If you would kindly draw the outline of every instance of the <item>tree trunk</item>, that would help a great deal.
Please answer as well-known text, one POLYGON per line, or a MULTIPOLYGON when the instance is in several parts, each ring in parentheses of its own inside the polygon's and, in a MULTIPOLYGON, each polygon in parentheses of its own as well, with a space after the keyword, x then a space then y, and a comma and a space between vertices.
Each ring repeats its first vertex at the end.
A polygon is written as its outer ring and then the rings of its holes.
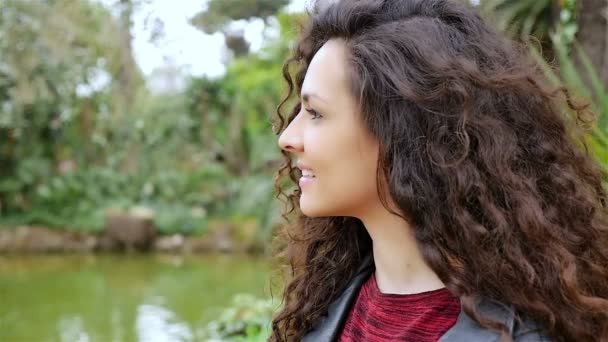
POLYGON ((245 142, 242 133, 245 123, 244 113, 240 112, 237 104, 232 104, 229 113, 229 127, 228 138, 229 140, 225 150, 226 163, 229 170, 232 175, 243 176, 249 171, 249 159, 244 144, 245 142))
POLYGON ((205 150, 212 151, 214 148, 214 135, 212 123, 210 116, 209 110, 210 108, 209 103, 210 101, 208 91, 204 90, 201 96, 198 106, 198 111, 201 116, 201 129, 200 136, 205 150))
MULTIPOLYGON (((605 85, 608 85, 608 22, 607 18, 608 0, 577 0, 577 22, 578 28, 577 39, 583 49, 588 56, 605 85)), ((584 70, 579 60, 579 70, 584 70)), ((591 85, 587 78, 587 84, 591 85)))
POLYGON ((132 43, 133 36, 131 32, 132 26, 133 4, 132 0, 120 0, 121 11, 120 14, 120 37, 121 43, 120 54, 120 68, 118 78, 123 108, 128 115, 133 114, 130 113, 135 95, 135 75, 136 65, 133 58, 132 43))

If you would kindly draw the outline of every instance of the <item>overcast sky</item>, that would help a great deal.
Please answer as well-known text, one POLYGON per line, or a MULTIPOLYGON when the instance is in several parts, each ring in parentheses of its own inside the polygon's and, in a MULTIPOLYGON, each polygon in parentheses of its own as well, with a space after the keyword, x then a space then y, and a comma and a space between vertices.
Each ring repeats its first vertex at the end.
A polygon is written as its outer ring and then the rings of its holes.
MULTIPOLYGON (((190 25, 189 19, 204 8, 207 0, 144 0, 136 10, 133 16, 133 52, 137 63, 145 75, 149 75, 157 68, 161 68, 165 66, 175 66, 181 68, 185 74, 196 75, 219 76, 225 71, 222 62, 225 53, 223 36, 219 33, 208 35, 190 25), (151 41, 155 26, 155 22, 162 22, 163 28, 163 34, 158 39, 151 41)), ((243 28, 246 38, 250 43, 253 51, 261 47, 263 23, 260 19, 248 23, 242 22, 236 25, 243 28)), ((293 0, 287 10, 294 11, 302 11, 310 0, 293 0)), ((116 4, 116 0, 97 0, 106 5, 116 4)))

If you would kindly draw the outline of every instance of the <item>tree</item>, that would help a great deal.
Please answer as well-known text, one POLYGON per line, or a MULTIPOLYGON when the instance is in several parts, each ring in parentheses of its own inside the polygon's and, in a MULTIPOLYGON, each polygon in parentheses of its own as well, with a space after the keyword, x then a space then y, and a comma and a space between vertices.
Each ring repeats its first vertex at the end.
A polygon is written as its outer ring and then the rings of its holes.
POLYGON ((280 9, 289 3, 289 0, 260 0, 256 1, 244 0, 233 0, 229 1, 221 0, 209 0, 207 9, 197 14, 191 19, 191 23, 196 27, 208 34, 219 32, 224 33, 226 46, 234 53, 235 57, 244 56, 249 52, 249 45, 241 32, 235 31, 230 28, 230 22, 238 20, 248 20, 254 18, 262 18, 266 23, 267 19, 277 14, 280 9))
POLYGON ((134 100, 137 81, 142 81, 137 79, 137 66, 133 57, 131 28, 132 30, 132 17, 134 5, 132 0, 119 0, 120 13, 119 28, 120 47, 119 52, 118 63, 119 67, 117 75, 118 81, 118 91, 114 94, 122 99, 122 107, 125 112, 130 113, 132 104, 134 100))
POLYGON ((117 36, 118 26, 108 11, 99 4, 86 1, 61 0, 32 2, 15 0, 3 0, 0 16, 0 210, 27 208, 27 193, 32 191, 41 179, 56 172, 63 160, 76 160, 80 162, 95 162, 100 156, 91 138, 95 137, 98 129, 104 129, 97 114, 103 108, 111 113, 114 106, 109 92, 112 84, 111 80, 97 89, 92 85, 104 75, 111 77, 116 74, 121 48, 112 38, 117 36))
POLYGON ((280 101, 283 86, 277 76, 281 74, 282 65, 288 53, 290 43, 293 39, 294 26, 302 19, 301 15, 278 14, 281 38, 264 47, 261 51, 234 59, 228 66, 226 74, 220 79, 212 80, 204 78, 192 80, 188 88, 190 102, 189 107, 190 114, 198 123, 198 130, 207 150, 213 151, 215 157, 219 156, 231 174, 238 176, 254 173, 264 167, 265 163, 272 159, 276 150, 276 138, 272 134, 269 119, 280 101))
MULTIPOLYGON (((267 122, 267 116, 278 101, 279 90, 275 89, 268 90, 266 84, 277 84, 275 75, 280 75, 280 68, 286 51, 282 48, 268 48, 259 54, 250 54, 248 44, 241 32, 235 32, 229 27, 233 21, 260 18, 267 24, 268 19, 276 15, 282 7, 289 3, 289 0, 263 0, 259 1, 239 0, 228 1, 220 0, 210 0, 207 9, 195 15, 191 20, 191 24, 207 33, 220 32, 224 34, 227 47, 233 52, 235 58, 231 61, 226 74, 221 80, 215 81, 203 79, 193 82, 190 89, 196 99, 191 107, 200 117, 202 138, 208 148, 225 163, 229 172, 234 175, 243 175, 249 173, 252 167, 252 137, 267 136, 264 130, 271 131, 267 127, 254 122, 267 122), (272 75, 272 80, 268 79, 266 75, 272 75), (210 135, 215 135, 216 140, 212 139, 210 135)), ((285 47, 288 41, 284 40, 274 45, 285 47)))

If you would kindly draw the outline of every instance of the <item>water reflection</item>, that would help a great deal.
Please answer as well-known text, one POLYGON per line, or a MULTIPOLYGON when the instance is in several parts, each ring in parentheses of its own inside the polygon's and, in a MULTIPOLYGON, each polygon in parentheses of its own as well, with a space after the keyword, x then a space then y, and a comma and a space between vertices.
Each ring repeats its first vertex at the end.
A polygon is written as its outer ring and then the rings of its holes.
POLYGON ((139 306, 137 314, 136 327, 138 341, 143 342, 162 342, 185 341, 193 341, 193 335, 189 327, 186 323, 177 321, 173 312, 162 306, 150 304, 144 304, 139 306))
POLYGON ((192 256, 118 255, 81 256, 50 255, 46 256, 0 256, 0 342, 43 341, 47 342, 80 341, 184 341, 199 340, 201 327, 205 326, 218 315, 237 293, 249 293, 258 297, 268 297, 269 266, 266 260, 242 256, 192 256))
POLYGON ((124 341, 125 339, 124 325, 122 317, 122 312, 115 307, 111 309, 111 341, 117 342, 120 341, 124 341))
POLYGON ((66 316, 61 319, 58 323, 59 334, 61 342, 89 342, 90 340, 89 336, 84 329, 84 326, 82 318, 78 316, 66 316))

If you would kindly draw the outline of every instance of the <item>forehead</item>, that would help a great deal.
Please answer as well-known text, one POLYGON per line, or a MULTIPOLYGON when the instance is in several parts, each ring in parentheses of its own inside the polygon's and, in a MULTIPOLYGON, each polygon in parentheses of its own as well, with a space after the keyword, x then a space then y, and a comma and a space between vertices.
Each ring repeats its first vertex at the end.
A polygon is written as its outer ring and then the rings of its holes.
POLYGON ((302 87, 302 94, 315 93, 329 97, 327 93, 333 96, 348 92, 348 71, 346 57, 347 54, 345 41, 337 40, 330 40, 321 47, 314 56, 307 70, 305 78, 302 87))

